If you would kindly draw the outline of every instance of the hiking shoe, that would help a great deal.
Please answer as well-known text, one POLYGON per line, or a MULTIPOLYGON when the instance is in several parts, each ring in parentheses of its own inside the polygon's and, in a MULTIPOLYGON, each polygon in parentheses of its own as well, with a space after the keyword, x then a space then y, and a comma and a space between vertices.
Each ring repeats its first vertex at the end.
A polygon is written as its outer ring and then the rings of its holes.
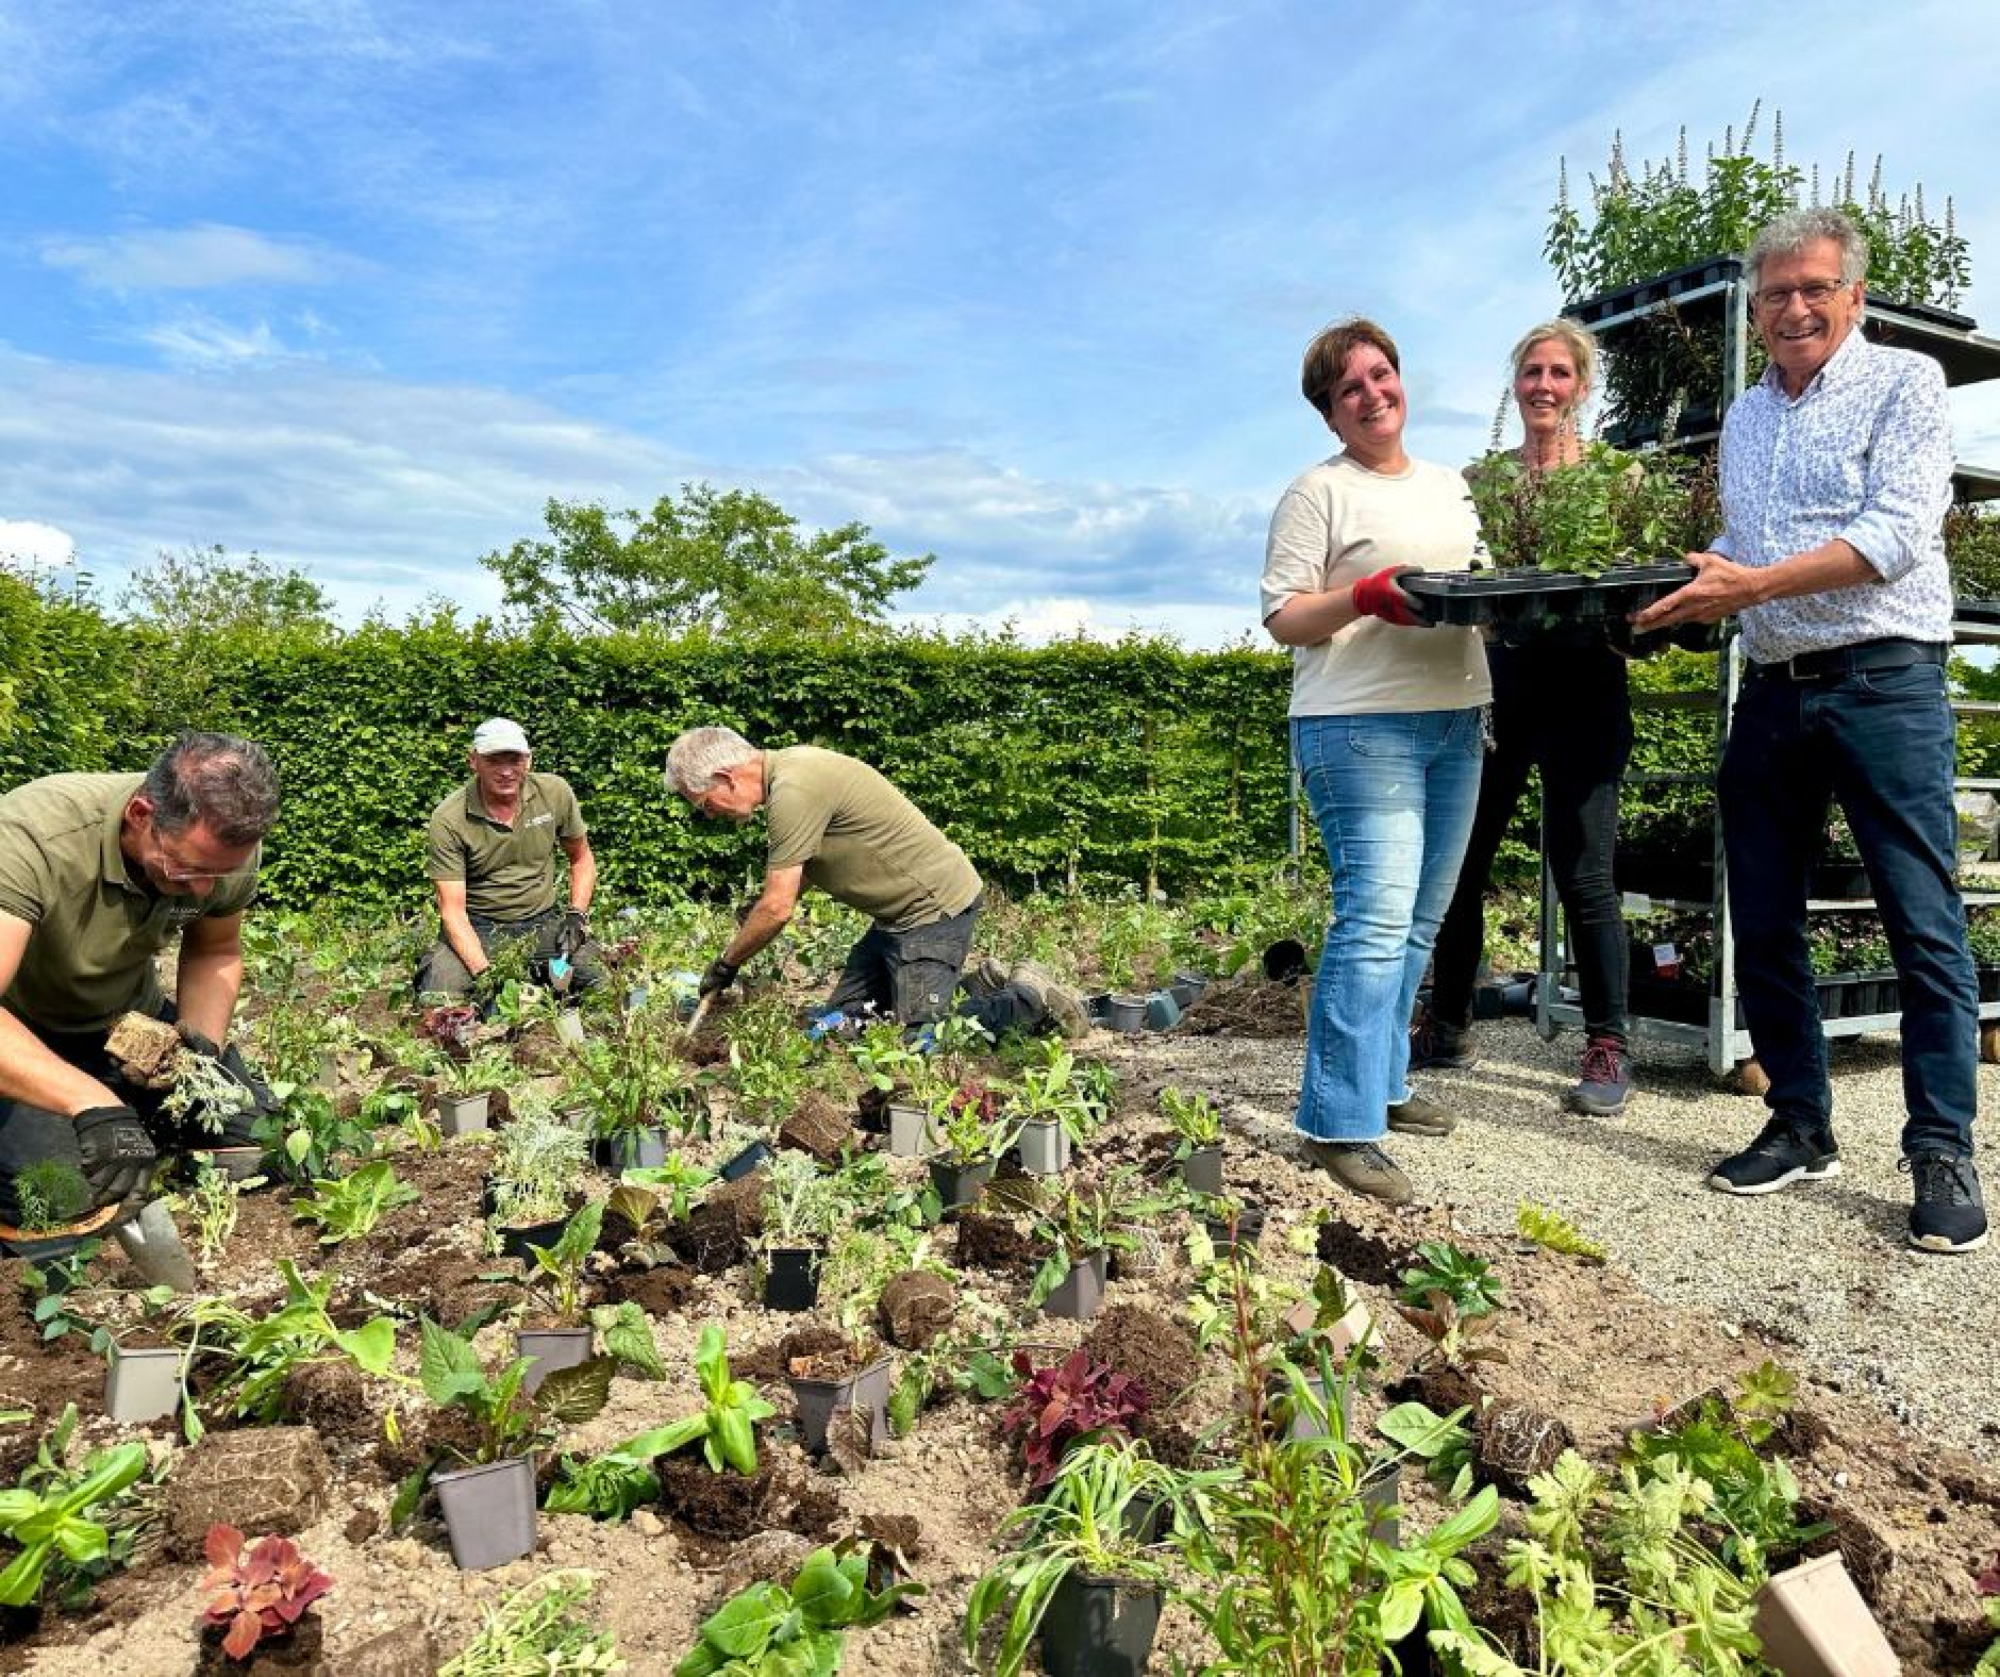
POLYGON ((1757 1195, 1777 1191, 1798 1180, 1819 1180, 1840 1174, 1839 1152, 1829 1125, 1814 1127, 1809 1122, 1774 1115, 1749 1147, 1719 1163, 1709 1178, 1710 1187, 1740 1195, 1757 1195))
POLYGON ((961 975, 961 984, 974 998, 985 999, 1005 988, 1009 978, 1008 967, 993 956, 983 955, 970 962, 961 975))
POLYGON ((1914 1202, 1909 1224, 1909 1243, 1919 1250, 1944 1253, 1970 1252, 1985 1244, 1988 1228, 1978 1175, 1972 1157, 1931 1150, 1903 1158, 1898 1167, 1913 1176, 1914 1202))
POLYGON ((1308 1138, 1302 1142, 1308 1158, 1350 1191, 1394 1205, 1409 1204, 1414 1198, 1413 1189, 1406 1175, 1376 1142, 1331 1142, 1308 1138))
POLYGON ((1451 1134, 1460 1121, 1456 1115, 1420 1094, 1413 1093, 1406 1101, 1388 1105, 1386 1115, 1389 1129, 1397 1133, 1429 1137, 1439 1137, 1451 1134))
POLYGON ((1624 1041, 1607 1035, 1590 1037, 1582 1055, 1580 1081, 1565 1093, 1565 1103, 1572 1112, 1595 1116, 1614 1116, 1623 1111, 1632 1092, 1632 1062, 1624 1041))
POLYGON ((1410 1067, 1414 1070, 1441 1069, 1466 1069, 1478 1063, 1479 1054, 1470 1027, 1455 1027, 1438 1019, 1426 1010, 1410 1031, 1410 1067))
POLYGON ((1076 1039, 1087 1035, 1091 1027, 1086 1002, 1081 994, 1062 985, 1053 974, 1036 962, 1024 960, 1015 964, 1008 973, 1008 981, 1023 991, 1065 1038, 1076 1039))

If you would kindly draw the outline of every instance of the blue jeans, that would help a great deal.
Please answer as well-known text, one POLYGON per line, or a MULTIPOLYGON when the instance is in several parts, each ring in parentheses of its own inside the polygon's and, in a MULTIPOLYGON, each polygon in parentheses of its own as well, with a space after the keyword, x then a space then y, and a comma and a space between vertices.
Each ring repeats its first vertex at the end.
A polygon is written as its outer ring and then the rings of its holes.
POLYGON ((1752 675, 1739 697, 1719 784, 1739 988, 1757 1058, 1771 1081, 1766 1101, 1773 1113, 1814 1127, 1830 1123, 1832 1103, 1825 1042, 1809 956, 1805 903, 1831 800, 1839 800, 1868 873, 1899 978, 1906 1120, 1902 1148, 1971 1153, 1978 1043, 1976 974, 1967 945, 1965 913, 1955 882, 1954 728, 1940 665, 1920 664, 1806 682, 1752 675))
POLYGON ((1481 772, 1482 740, 1478 708, 1411 713, 1293 718, 1293 741, 1302 779, 1328 855, 1334 911, 1318 969, 1296 1127, 1320 1140, 1376 1140, 1386 1132, 1387 1107, 1408 1098, 1409 1022, 1417 989, 1451 897, 1470 831, 1481 772))

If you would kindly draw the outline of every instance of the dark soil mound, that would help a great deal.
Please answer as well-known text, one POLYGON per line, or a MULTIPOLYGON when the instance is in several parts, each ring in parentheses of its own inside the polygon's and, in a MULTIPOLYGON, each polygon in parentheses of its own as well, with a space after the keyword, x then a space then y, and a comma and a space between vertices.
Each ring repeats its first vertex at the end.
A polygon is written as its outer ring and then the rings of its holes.
POLYGON ((1047 1254, 1047 1249, 1026 1231, 1008 1219, 968 1210, 960 1215, 957 1225, 958 1236, 955 1260, 961 1268, 978 1268, 994 1272, 1014 1273, 1026 1280, 1047 1254))

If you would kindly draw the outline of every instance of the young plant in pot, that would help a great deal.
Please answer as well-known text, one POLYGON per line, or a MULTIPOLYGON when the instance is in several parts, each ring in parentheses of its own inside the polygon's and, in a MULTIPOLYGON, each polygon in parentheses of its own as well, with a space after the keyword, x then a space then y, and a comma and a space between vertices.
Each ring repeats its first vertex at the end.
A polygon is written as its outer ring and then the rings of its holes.
POLYGON ((1221 1114, 1209 1096, 1169 1086, 1159 1091, 1159 1109, 1172 1127, 1176 1140, 1174 1155, 1182 1182, 1193 1192, 1218 1197, 1224 1192, 1221 1114))
POLYGON ((1023 1169, 1031 1175, 1055 1175, 1069 1167, 1072 1148, 1087 1143, 1098 1123, 1078 1074, 1077 1062, 1058 1036, 1033 1038, 1027 1052, 1037 1057, 1021 1066, 1004 1106, 1006 1117, 1016 1128, 1015 1146, 1023 1169))
POLYGON ((687 1065, 666 1050, 664 1035, 641 1017, 619 1014, 617 1026, 604 1036, 566 1047, 572 1083, 590 1114, 594 1160, 606 1169, 654 1168, 663 1163, 674 1137, 691 1132, 705 1112, 704 1091, 687 1065))
POLYGON ((563 1456, 545 1505, 550 1512, 589 1514, 598 1519, 624 1519, 635 1509, 661 1495, 654 1461, 700 1443, 710 1471, 754 1477, 759 1469, 754 1426, 776 1412, 751 1384, 732 1377, 722 1327, 712 1322, 703 1326, 693 1361, 703 1392, 703 1407, 695 1414, 639 1435, 587 1460, 563 1456))
POLYGON ((1141 1677, 1148 1665, 1172 1551, 1146 1539, 1155 1522, 1141 1511, 1143 1500, 1166 1493, 1171 1476, 1130 1440, 1108 1441, 1078 1449, 1042 1497, 1013 1511, 1001 1529, 1014 1537, 1013 1549, 976 1581, 968 1602, 963 1643, 966 1654, 995 1677, 1019 1677, 1031 1644, 1040 1635, 1042 1670, 1054 1677, 1141 1677), (982 1637, 990 1623, 1001 1627, 997 1648, 982 1650, 982 1637))
POLYGON ((797 1408, 801 1442, 815 1456, 828 1449, 835 1412, 845 1410, 855 1417, 865 1416, 871 1445, 888 1440, 887 1410, 893 1381, 893 1360, 874 1337, 872 1315, 858 1293, 845 1302, 839 1345, 789 1358, 787 1376, 797 1408))
POLYGON ((607 1402, 614 1364, 606 1357, 551 1373, 531 1395, 525 1388, 529 1359, 517 1357, 495 1374, 483 1368, 470 1341, 426 1318, 421 1320, 420 1383, 433 1404, 459 1410, 469 1422, 474 1441, 470 1448, 452 1447, 463 1467, 446 1473, 435 1472, 441 1458, 434 1457, 399 1489, 395 1513, 407 1518, 427 1483, 438 1491, 456 1565, 467 1571, 502 1565, 533 1550, 536 1535, 534 1450, 551 1442, 562 1427, 593 1419, 607 1402))
POLYGON ((864 1083, 859 1110, 861 1127, 879 1134, 889 1129, 890 1113, 900 1106, 922 1113, 922 1103, 913 1092, 913 1085, 929 1062, 911 1043, 905 1027, 894 1020, 883 1019, 869 1023, 849 1047, 850 1056, 864 1083))
POLYGON ((930 1177, 947 1216, 975 1202, 983 1190, 1012 1135, 1008 1124, 998 1116, 998 1096, 991 1090, 976 1084, 964 1084, 948 1095, 934 1113, 939 1148, 930 1161, 930 1177))
MULTIPOLYGON (((202 1617, 203 1655, 216 1652, 230 1662, 248 1661, 260 1646, 295 1647, 303 1654, 319 1646, 319 1619, 306 1619, 308 1610, 334 1587, 334 1579, 303 1555, 292 1539, 271 1533, 249 1544, 239 1528, 220 1522, 210 1527, 203 1545, 209 1569, 200 1586, 206 1602, 202 1617)), ((211 1668, 205 1658, 201 1670, 211 1668)))
POLYGON ((768 1165, 764 1199, 763 1294, 766 1307, 788 1313, 812 1309, 818 1300, 821 1266, 840 1203, 833 1184, 810 1155, 784 1150, 768 1165))
POLYGON ((464 1061, 442 1051, 427 1057, 436 1084, 435 1109, 439 1130, 445 1139, 483 1132, 488 1128, 491 1090, 511 1084, 516 1076, 511 1060, 490 1050, 479 1052, 464 1061))
POLYGON ((538 1104, 517 1112, 514 1120, 500 1132, 494 1149, 493 1170, 487 1181, 488 1219, 500 1252, 525 1260, 530 1248, 557 1240, 579 1192, 588 1157, 587 1138, 538 1104))
POLYGON ((1133 1251, 1139 1244, 1139 1228, 1178 1204, 1176 1196, 1145 1191, 1133 1166, 1122 1166, 1093 1187, 1063 1190, 1041 1208, 1036 1217, 1036 1233, 1051 1246, 1051 1254, 1039 1267, 1030 1286, 1029 1303, 1052 1315, 1082 1321, 1095 1313, 1102 1300, 1112 1251, 1133 1251))

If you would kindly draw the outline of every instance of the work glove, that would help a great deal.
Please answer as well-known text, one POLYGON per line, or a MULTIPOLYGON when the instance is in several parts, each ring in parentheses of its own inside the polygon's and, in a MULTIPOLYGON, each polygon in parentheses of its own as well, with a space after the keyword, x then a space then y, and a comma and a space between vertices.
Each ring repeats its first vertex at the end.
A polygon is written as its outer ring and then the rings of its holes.
POLYGON ((1398 584, 1401 576, 1419 571, 1419 567, 1404 565, 1387 567, 1356 582, 1352 588, 1352 599, 1357 612, 1399 626, 1430 626, 1424 606, 1398 584))
POLYGON ((92 1189, 96 1206, 118 1203, 131 1197, 148 1184, 156 1159, 155 1146, 132 1108, 122 1105, 87 1108, 72 1120, 81 1161, 81 1174, 92 1189))
POLYGON ((728 988, 737 977, 739 968, 719 956, 711 963, 702 976, 697 994, 704 998, 728 988))
POLYGON ((572 908, 565 913, 556 944, 556 953, 573 962, 577 954, 589 940, 590 935, 587 914, 583 909, 572 908))
MULTIPOLYGON (((247 1094, 250 1114, 268 1113, 277 1109, 278 1102, 267 1082, 250 1067, 235 1043, 220 1048, 210 1039, 184 1022, 177 1022, 175 1029, 190 1052, 216 1062, 223 1072, 247 1094)), ((198 1118, 200 1109, 198 1105, 188 1112, 189 1118, 198 1118)))

